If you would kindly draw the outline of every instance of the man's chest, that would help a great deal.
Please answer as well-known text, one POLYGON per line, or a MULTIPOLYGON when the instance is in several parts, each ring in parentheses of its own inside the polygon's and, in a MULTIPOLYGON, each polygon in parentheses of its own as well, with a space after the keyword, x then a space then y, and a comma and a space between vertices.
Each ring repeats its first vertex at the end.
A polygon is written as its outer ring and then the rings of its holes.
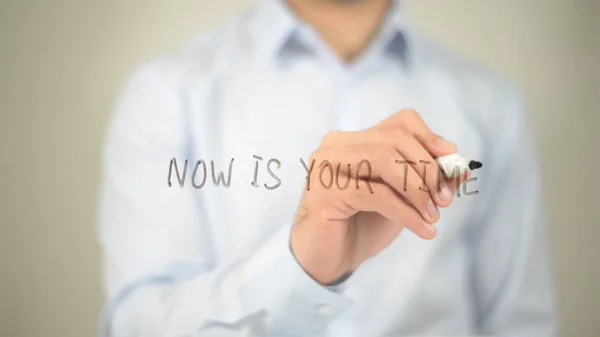
MULTIPOLYGON (((282 226, 291 226, 305 186, 310 154, 318 148, 323 136, 331 130, 361 130, 372 126, 404 108, 415 108, 433 131, 457 143, 461 154, 477 158, 482 150, 477 131, 469 124, 446 84, 439 82, 428 83, 396 79, 392 76, 375 77, 362 82, 325 78, 315 74, 315 82, 266 80, 256 85, 243 80, 229 87, 229 91, 219 90, 221 96, 212 98, 208 107, 210 114, 191 120, 194 135, 192 161, 203 160, 206 166, 196 170, 199 182, 206 176, 206 184, 199 191, 207 208, 209 222, 212 226, 219 255, 228 260, 248 256, 282 226), (202 125, 212 125, 209 130, 202 125)), ((452 313, 453 294, 459 295, 467 290, 463 289, 467 263, 461 237, 475 203, 477 183, 472 182, 460 190, 452 206, 441 210, 441 219, 436 225, 440 235, 434 240, 425 242, 406 230, 383 252, 365 264, 348 282, 347 292, 359 303, 347 316, 350 321, 362 316, 372 324, 379 321, 382 327, 400 324, 399 329, 406 323, 395 322, 396 312, 407 309, 410 303, 434 300, 440 309, 440 320, 444 320, 445 315, 464 315, 460 311, 452 313), (439 279, 445 279, 445 287, 454 291, 440 293, 439 279), (382 315, 377 309, 390 309, 390 315, 382 315)), ((461 318, 449 321, 461 322, 461 318)))

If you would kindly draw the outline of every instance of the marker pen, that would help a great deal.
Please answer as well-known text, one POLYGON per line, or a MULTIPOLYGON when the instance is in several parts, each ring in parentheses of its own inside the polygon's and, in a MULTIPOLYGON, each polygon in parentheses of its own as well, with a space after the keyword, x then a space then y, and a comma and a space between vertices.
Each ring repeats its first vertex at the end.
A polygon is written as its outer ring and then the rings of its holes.
POLYGON ((482 167, 482 163, 474 160, 470 160, 462 157, 456 154, 452 154, 440 157, 437 157, 436 160, 446 178, 455 178, 459 176, 467 170, 471 171, 482 167))

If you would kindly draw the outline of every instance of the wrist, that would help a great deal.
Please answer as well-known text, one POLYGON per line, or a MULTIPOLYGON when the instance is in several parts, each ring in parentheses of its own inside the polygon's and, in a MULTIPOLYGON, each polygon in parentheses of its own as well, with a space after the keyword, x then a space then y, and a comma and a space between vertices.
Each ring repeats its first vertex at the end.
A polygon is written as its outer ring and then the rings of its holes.
POLYGON ((346 268, 345 264, 342 259, 333 257, 331 252, 327 252, 328 248, 323 251, 323 244, 307 238, 302 234, 292 231, 292 235, 290 239, 290 250, 296 261, 303 270, 308 275, 314 280, 321 285, 326 286, 337 284, 343 282, 351 273, 350 268, 346 268))

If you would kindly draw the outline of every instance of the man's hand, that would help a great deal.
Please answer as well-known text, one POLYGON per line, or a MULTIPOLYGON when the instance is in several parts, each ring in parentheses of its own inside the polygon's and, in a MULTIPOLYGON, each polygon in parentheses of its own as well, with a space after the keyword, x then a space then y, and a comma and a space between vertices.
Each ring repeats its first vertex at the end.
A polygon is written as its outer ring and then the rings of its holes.
MULTIPOLYGON (((356 268, 367 259, 377 254, 391 243, 405 227, 423 239, 433 239, 438 233, 433 225, 439 218, 438 207, 450 206, 458 182, 440 179, 440 170, 434 158, 456 152, 456 145, 438 136, 429 129, 416 111, 407 109, 396 114, 374 127, 359 132, 333 132, 324 137, 320 146, 310 158, 307 184, 291 234, 291 248, 298 262, 319 283, 328 284, 356 268)), ((456 178, 464 181, 466 175, 456 178)))

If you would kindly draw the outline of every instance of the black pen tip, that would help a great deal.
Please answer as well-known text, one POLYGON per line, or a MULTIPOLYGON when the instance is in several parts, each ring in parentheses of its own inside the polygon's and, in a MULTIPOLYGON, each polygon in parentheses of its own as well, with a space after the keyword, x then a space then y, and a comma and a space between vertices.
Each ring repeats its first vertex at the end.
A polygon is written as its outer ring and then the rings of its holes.
POLYGON ((469 166, 468 164, 470 170, 473 170, 481 168, 483 166, 481 162, 475 161, 473 160, 469 162, 469 166))

